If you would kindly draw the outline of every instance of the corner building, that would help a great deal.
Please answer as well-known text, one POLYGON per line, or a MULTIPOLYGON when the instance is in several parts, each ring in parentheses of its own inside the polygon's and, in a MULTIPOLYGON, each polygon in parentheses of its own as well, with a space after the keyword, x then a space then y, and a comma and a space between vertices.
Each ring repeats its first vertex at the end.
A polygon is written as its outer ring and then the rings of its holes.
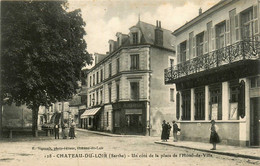
POLYGON ((87 80, 88 84, 88 88, 87 92, 88 98, 87 110, 80 117, 85 120, 88 129, 104 131, 120 134, 158 135, 161 133, 161 124, 164 119, 168 121, 173 120, 175 103, 174 102, 174 85, 164 85, 164 69, 172 65, 176 62, 175 51, 173 46, 174 38, 170 31, 162 28, 159 20, 156 26, 140 21, 130 29, 129 34, 116 33, 117 41, 109 40, 109 52, 105 55, 99 54, 95 54, 96 65, 88 72, 87 80))
POLYGON ((176 84, 177 91, 176 98, 176 117, 179 121, 181 129, 181 139, 186 140, 209 142, 209 136, 210 120, 214 119, 219 127, 219 134, 223 144, 246 146, 259 146, 260 141, 259 136, 260 130, 259 126, 260 114, 260 102, 259 51, 260 47, 259 42, 259 14, 260 2, 256 0, 245 1, 243 0, 222 0, 217 4, 173 32, 176 37, 177 55, 178 62, 175 66, 165 69, 165 80, 166 84, 176 84))

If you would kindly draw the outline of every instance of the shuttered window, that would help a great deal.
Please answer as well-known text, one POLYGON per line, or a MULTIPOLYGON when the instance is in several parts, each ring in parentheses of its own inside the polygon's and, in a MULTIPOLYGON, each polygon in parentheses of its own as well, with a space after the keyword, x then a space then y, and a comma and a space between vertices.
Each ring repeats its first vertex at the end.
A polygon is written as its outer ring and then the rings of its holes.
POLYGON ((187 91, 183 91, 182 94, 182 120, 191 120, 191 91, 189 90, 185 90, 187 91))

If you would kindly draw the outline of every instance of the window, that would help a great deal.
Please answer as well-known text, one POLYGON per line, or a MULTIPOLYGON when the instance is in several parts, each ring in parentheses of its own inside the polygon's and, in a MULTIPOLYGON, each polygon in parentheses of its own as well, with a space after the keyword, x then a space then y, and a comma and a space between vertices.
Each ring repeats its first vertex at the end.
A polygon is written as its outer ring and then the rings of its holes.
POLYGON ((135 100, 139 99, 139 82, 130 82, 130 88, 131 94, 130 92, 131 96, 131 99, 135 100))
POLYGON ((90 84, 89 84, 91 88, 92 84, 92 76, 90 76, 90 84))
POLYGON ((93 92, 92 104, 94 107, 95 103, 95 94, 93 92))
POLYGON ((260 76, 255 77, 251 78, 251 88, 253 88, 260 87, 260 76))
POLYGON ((195 120, 205 120, 205 88, 203 87, 201 88, 196 88, 195 91, 195 120))
POLYGON ((242 32, 242 38, 245 39, 251 37, 253 33, 252 34, 253 26, 253 8, 250 8, 250 9, 246 11, 241 14, 242 32))
POLYGON ((113 76, 112 75, 112 64, 110 62, 109 67, 109 77, 113 76))
POLYGON ((186 60, 186 41, 180 44, 180 60, 181 62, 185 62, 186 60))
POLYGON ((91 125, 91 118, 92 117, 88 118, 89 125, 91 125))
POLYGON ((107 126, 109 126, 109 112, 106 113, 107 126))
POLYGON ((139 69, 139 55, 137 54, 129 56, 131 57, 131 65, 130 69, 132 70, 136 70, 139 69))
POLYGON ((101 69, 100 74, 100 81, 103 81, 103 69, 101 69))
POLYGON ((174 59, 170 59, 170 67, 173 67, 174 65, 174 59))
POLYGON ((96 75, 96 82, 98 85, 99 81, 99 72, 97 72, 96 75))
POLYGON ((196 48, 197 52, 197 56, 203 55, 203 48, 204 40, 203 42, 204 36, 204 32, 201 33, 196 36, 196 46, 197 50, 196 48))
POLYGON ((119 73, 120 69, 120 59, 118 57, 117 62, 117 73, 119 73))
POLYGON ((100 102, 102 105, 103 100, 102 102, 103 98, 103 90, 101 88, 100 93, 100 102))
POLYGON ((120 82, 117 82, 116 85, 116 90, 117 96, 116 94, 116 99, 119 100, 120 90, 120 82))
POLYGON ((223 22, 217 25, 216 26, 216 48, 219 49, 225 47, 225 33, 226 29, 225 29, 226 27, 225 22, 223 22))
POLYGON ((96 94, 96 105, 100 104, 99 103, 99 93, 97 89, 96 94))
POLYGON ((112 95, 111 92, 112 94, 111 89, 111 83, 108 87, 108 91, 109 99, 109 103, 111 103, 111 99, 112 95))
POLYGON ((188 91, 183 91, 182 94, 182 120, 191 120, 191 108, 190 110, 191 106, 191 94, 190 90, 186 90, 188 91))
POLYGON ((174 101, 174 89, 170 89, 170 101, 174 101))
POLYGON ((229 89, 230 89, 229 93, 230 91, 229 98, 230 96, 229 101, 230 105, 229 114, 229 119, 234 120, 238 120, 238 110, 237 112, 238 108, 239 94, 240 91, 239 86, 239 82, 238 80, 234 80, 229 82, 229 89))
POLYGON ((95 84, 95 75, 93 73, 93 87, 95 84))
POLYGON ((90 99, 92 99, 90 94, 89 97, 89 106, 91 106, 91 104, 92 100, 90 99))
POLYGON ((133 35, 133 44, 138 44, 138 33, 136 32, 131 34, 133 35))

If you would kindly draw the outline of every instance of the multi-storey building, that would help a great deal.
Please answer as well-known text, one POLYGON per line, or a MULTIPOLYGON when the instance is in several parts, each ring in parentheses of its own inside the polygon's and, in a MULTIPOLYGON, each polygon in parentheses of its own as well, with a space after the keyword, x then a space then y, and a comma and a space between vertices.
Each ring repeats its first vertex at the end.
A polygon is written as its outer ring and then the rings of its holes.
POLYGON ((248 1, 242 0, 223 0, 173 32, 176 37, 177 55, 178 62, 175 66, 165 69, 165 80, 166 84, 176 84, 177 91, 176 98, 176 116, 180 123, 181 131, 181 138, 185 140, 202 141, 208 142, 210 133, 209 134, 210 120, 215 119, 219 128, 219 134, 222 140, 222 143, 247 146, 250 145, 259 145, 260 140, 259 137, 260 130, 259 126, 260 114, 260 102, 259 51, 260 47, 259 40, 259 22, 260 4, 259 0, 252 0, 248 1))
POLYGON ((161 131, 161 124, 163 120, 172 121, 174 116, 174 85, 164 85, 164 68, 172 66, 176 63, 174 46, 173 45, 174 39, 171 31, 161 28, 161 22, 158 20, 156 26, 140 21, 136 25, 130 28, 129 34, 116 33, 117 41, 109 40, 109 53, 105 55, 95 54, 96 58, 96 65, 88 71, 88 88, 87 92, 88 96, 88 108, 81 116, 87 123, 88 128, 122 134, 154 134, 158 135, 161 131))

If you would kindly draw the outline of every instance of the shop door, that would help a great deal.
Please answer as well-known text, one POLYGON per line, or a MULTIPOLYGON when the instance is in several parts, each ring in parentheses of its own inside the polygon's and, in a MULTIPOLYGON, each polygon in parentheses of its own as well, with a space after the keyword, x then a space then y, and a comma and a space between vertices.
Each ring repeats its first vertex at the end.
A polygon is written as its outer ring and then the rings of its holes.
POLYGON ((259 124, 260 120, 260 97, 256 98, 251 98, 250 104, 251 108, 250 113, 251 111, 250 118, 250 146, 259 146, 260 144, 259 134, 260 132, 259 124))
POLYGON ((126 115, 127 123, 127 125, 129 133, 133 134, 136 133, 142 133, 142 115, 137 114, 134 114, 130 115, 126 115))

